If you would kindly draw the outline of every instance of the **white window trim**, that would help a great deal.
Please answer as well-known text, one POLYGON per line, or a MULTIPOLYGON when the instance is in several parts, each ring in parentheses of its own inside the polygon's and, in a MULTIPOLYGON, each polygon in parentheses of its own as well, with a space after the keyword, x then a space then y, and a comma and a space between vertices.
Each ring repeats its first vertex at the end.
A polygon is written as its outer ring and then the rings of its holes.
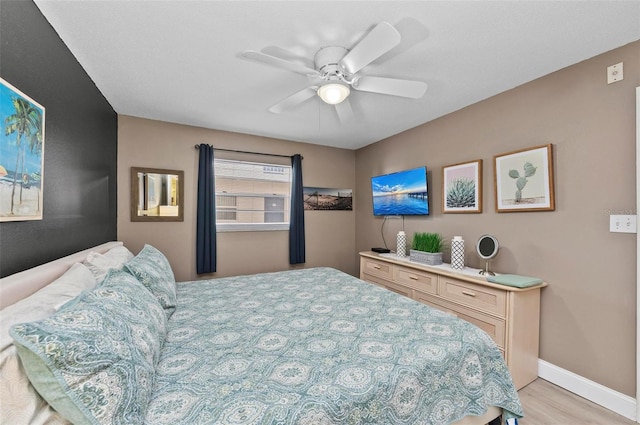
POLYGON ((253 231, 288 231, 290 227, 289 223, 216 223, 216 231, 219 233, 230 232, 253 231))
MULTIPOLYGON (((250 223, 243 223, 222 221, 216 223, 216 233, 233 232, 275 231, 290 231, 290 222, 250 223)), ((292 166, 283 164, 275 164, 256 162, 251 162, 235 160, 219 159, 215 158, 215 162, 243 163, 265 167, 271 167, 275 170, 283 170, 282 173, 278 171, 271 173, 277 175, 289 175, 288 183, 291 189, 292 183, 292 166), (287 173, 283 171, 287 170, 287 173)), ((250 193, 238 192, 216 191, 215 196, 249 197, 266 198, 265 194, 248 192, 250 193)), ((223 206, 220 210, 216 204, 216 213, 226 210, 240 212, 237 206, 223 206)), ((290 203, 290 194, 269 194, 270 197, 289 199, 290 203)), ((245 178, 236 176, 232 177, 228 177, 242 181, 245 178)), ((264 179, 267 181, 276 181, 285 182, 285 180, 280 180, 264 179)), ((247 180, 258 180, 260 179, 246 178, 247 180)), ((264 210, 263 213, 274 212, 264 210)), ((251 212, 261 212, 256 209, 251 212)), ((287 216, 282 218, 288 219, 287 216)))

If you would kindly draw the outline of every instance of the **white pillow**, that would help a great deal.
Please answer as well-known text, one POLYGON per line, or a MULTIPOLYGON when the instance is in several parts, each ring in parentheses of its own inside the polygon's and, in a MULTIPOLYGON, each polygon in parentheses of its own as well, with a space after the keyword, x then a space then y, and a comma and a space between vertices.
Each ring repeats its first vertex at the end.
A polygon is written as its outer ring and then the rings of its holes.
POLYGON ((51 316, 63 305, 87 289, 93 289, 96 285, 96 280, 87 267, 79 263, 75 263, 64 274, 54 281, 28 297, 0 310, 0 352, 13 342, 9 335, 9 328, 14 324, 35 321, 51 316))
POLYGON ((11 305, 0 311, 0 397, 2 404, 0 411, 0 424, 35 424, 42 425, 65 424, 69 423, 58 415, 39 395, 29 381, 18 357, 9 330, 14 324, 41 320, 54 314, 63 305, 80 294, 85 290, 92 289, 96 286, 96 280, 87 267, 77 262, 59 278, 30 296, 11 305))
POLYGON ((134 256, 125 246, 117 246, 102 254, 93 251, 88 254, 86 260, 82 263, 86 265, 93 275, 98 283, 102 282, 110 269, 121 270, 126 262, 130 261, 134 256))

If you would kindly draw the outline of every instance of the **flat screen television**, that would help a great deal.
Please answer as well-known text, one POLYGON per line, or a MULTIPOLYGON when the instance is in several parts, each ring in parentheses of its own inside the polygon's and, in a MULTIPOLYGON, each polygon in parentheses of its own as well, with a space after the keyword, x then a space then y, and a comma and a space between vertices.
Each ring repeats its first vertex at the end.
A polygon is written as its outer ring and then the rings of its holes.
POLYGON ((384 175, 372 177, 371 180, 373 200, 373 212, 375 216, 402 215, 428 215, 429 211, 427 187, 427 171, 425 166, 412 169, 384 175))

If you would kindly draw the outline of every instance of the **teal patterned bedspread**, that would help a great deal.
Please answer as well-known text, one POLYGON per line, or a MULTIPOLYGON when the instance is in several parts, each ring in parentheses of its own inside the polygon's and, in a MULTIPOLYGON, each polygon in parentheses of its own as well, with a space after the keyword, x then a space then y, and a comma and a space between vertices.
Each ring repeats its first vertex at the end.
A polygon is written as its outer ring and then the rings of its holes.
POLYGON ((500 353, 488 335, 470 323, 330 268, 313 268, 299 270, 180 283, 177 290, 177 307, 168 324, 168 333, 157 369, 153 394, 146 416, 146 424, 244 424, 285 424, 316 425, 343 424, 448 424, 468 415, 482 415, 489 405, 503 407, 507 417, 521 417, 523 413, 518 396, 500 353))

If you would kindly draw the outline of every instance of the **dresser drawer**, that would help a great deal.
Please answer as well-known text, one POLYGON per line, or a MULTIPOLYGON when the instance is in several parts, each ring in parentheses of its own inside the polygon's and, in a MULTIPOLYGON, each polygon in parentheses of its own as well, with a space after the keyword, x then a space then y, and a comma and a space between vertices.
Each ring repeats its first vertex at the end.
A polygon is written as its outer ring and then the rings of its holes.
POLYGON ((393 270, 393 281, 422 292, 437 294, 437 282, 438 276, 434 274, 400 266, 395 266, 393 270))
POLYGON ((384 280, 368 274, 361 274, 360 279, 366 281, 366 282, 374 284, 381 287, 385 287, 388 282, 384 280))
POLYGON ((507 296, 506 291, 462 281, 444 276, 438 276, 438 295, 446 299, 459 303, 474 307, 484 311, 499 315, 504 317, 506 314, 506 304, 507 296))
POLYGON ((410 298, 412 297, 412 290, 401 285, 396 284, 392 282, 384 280, 372 275, 364 274, 361 279, 379 286, 383 287, 386 289, 397 293, 410 298))
POLYGON ((447 301, 432 297, 427 295, 418 297, 416 292, 416 299, 421 302, 430 306, 454 315, 462 319, 475 325, 487 333, 503 352, 505 348, 505 331, 506 327, 505 320, 483 314, 475 310, 469 309, 464 307, 447 301))
POLYGON ((389 282, 384 285, 386 289, 387 289, 394 292, 409 298, 412 298, 413 294, 413 291, 405 286, 389 282))
POLYGON ((392 264, 367 258, 362 258, 361 265, 361 273, 380 277, 385 279, 392 280, 393 277, 392 264))

